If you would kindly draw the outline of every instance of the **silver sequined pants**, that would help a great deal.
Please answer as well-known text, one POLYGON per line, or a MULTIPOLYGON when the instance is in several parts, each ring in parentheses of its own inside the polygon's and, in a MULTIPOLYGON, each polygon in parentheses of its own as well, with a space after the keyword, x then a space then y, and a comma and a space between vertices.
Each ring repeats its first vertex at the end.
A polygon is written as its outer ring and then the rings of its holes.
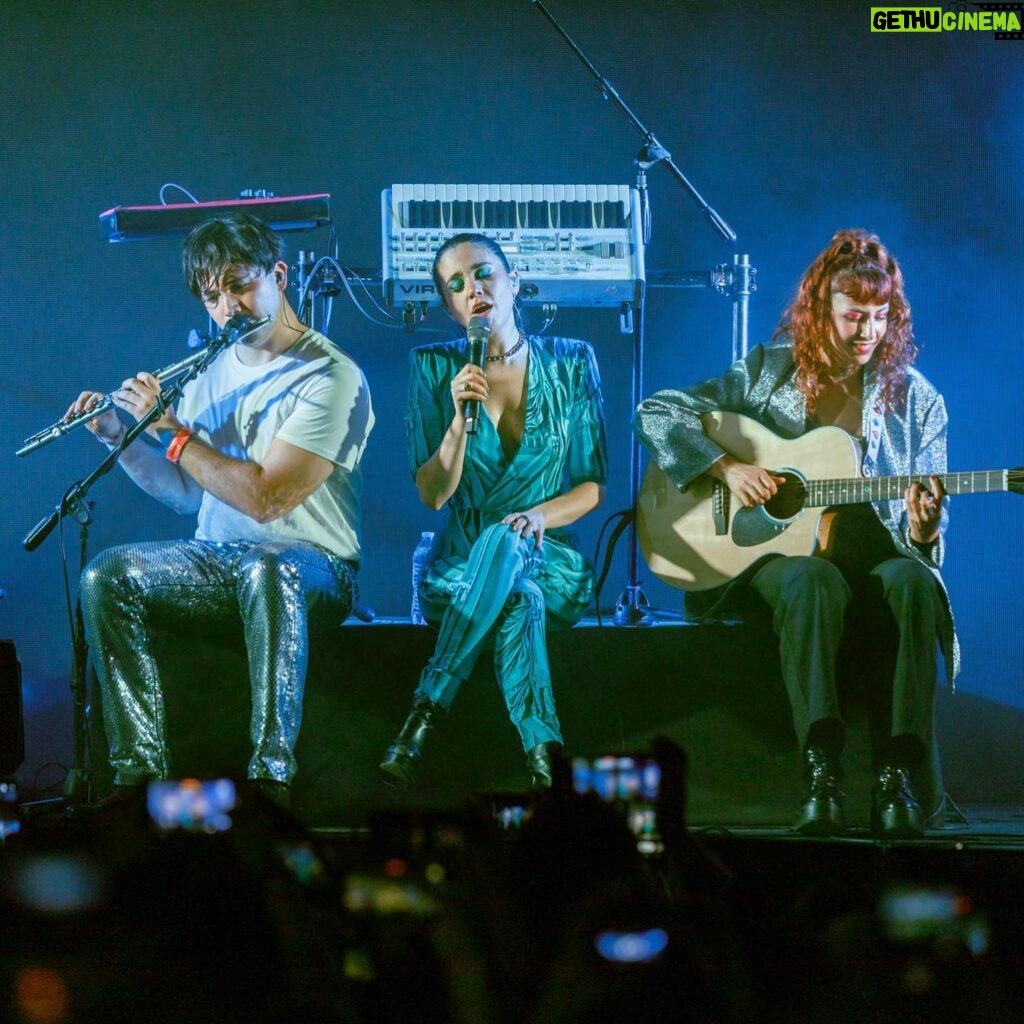
POLYGON ((248 776, 290 783, 296 771, 294 748, 300 727, 311 636, 340 625, 358 599, 354 567, 316 545, 292 542, 220 543, 191 540, 129 544, 103 551, 84 569, 80 592, 86 632, 103 699, 103 712, 116 784, 131 784, 169 776, 164 697, 159 668, 151 651, 150 626, 171 630, 186 638, 192 633, 226 632, 241 619, 247 648, 252 697, 251 734, 253 750, 248 776))

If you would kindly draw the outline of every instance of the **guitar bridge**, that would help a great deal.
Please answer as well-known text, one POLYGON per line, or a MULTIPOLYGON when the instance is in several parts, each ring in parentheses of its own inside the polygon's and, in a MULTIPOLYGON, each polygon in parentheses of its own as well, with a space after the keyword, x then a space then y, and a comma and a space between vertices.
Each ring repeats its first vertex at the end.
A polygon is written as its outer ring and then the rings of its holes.
POLYGON ((728 487, 722 482, 717 480, 713 483, 712 494, 712 516, 716 536, 723 536, 727 534, 728 526, 730 492, 728 487))

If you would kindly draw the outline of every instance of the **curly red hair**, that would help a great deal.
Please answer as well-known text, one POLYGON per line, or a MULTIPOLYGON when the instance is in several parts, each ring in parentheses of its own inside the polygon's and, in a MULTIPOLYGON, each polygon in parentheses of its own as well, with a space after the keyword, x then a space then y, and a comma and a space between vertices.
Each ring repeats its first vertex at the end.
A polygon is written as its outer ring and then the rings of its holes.
POLYGON ((918 352, 914 339, 910 308, 904 293, 903 275, 898 263, 876 236, 860 229, 848 229, 837 232, 826 249, 819 254, 804 273, 794 299, 784 312, 774 337, 789 340, 797 367, 796 384, 807 398, 809 412, 813 413, 817 399, 830 379, 825 341, 834 331, 831 315, 831 293, 839 292, 860 303, 889 304, 887 331, 876 352, 877 368, 882 404, 889 410, 900 407, 905 393, 906 369, 913 364, 918 352))

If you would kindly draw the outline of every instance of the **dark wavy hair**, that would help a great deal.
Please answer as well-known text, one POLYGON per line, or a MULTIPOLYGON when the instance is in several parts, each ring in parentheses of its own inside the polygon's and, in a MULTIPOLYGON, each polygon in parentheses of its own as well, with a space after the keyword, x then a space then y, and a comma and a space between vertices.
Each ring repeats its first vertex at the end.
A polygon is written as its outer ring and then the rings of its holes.
POLYGON ((280 237, 262 220, 247 213, 231 213, 207 220, 192 230, 184 242, 182 264, 185 281, 189 289, 197 298, 202 299, 204 287, 211 279, 216 280, 227 266, 256 267, 268 273, 282 257, 284 245, 280 237))
POLYGON ((792 302, 784 312, 773 338, 789 340, 797 368, 796 383, 807 399, 809 413, 813 413, 817 399, 830 379, 830 365, 826 356, 826 339, 835 336, 831 316, 831 294, 838 291, 857 302, 889 305, 887 331, 876 352, 881 399, 885 408, 891 410, 900 407, 905 397, 906 369, 913 364, 918 352, 913 333, 910 307, 905 296, 903 277, 899 264, 876 236, 860 229, 846 229, 836 233, 827 248, 818 255, 804 273, 792 302))

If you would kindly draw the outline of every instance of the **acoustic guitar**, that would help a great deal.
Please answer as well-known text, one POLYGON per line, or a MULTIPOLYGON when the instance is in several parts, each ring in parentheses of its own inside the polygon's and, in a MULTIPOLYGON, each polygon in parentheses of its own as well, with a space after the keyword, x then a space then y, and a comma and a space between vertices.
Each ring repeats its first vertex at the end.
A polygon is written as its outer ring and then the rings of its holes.
MULTIPOLYGON (((636 508, 637 533, 642 554, 653 573, 664 582, 682 590, 705 590, 728 582, 766 554, 828 554, 828 510, 843 505, 903 498, 906 488, 916 480, 928 486, 927 475, 864 477, 861 473, 861 453, 857 442, 838 426, 821 427, 793 440, 782 439, 754 420, 736 413, 712 412, 701 416, 706 434, 731 455, 744 462, 765 467, 784 480, 775 496, 764 505, 746 509, 722 482, 706 475, 697 479, 682 493, 653 461, 645 473, 636 508)), ((948 495, 1003 491, 1024 492, 1024 468, 944 474, 941 478, 948 495)))

